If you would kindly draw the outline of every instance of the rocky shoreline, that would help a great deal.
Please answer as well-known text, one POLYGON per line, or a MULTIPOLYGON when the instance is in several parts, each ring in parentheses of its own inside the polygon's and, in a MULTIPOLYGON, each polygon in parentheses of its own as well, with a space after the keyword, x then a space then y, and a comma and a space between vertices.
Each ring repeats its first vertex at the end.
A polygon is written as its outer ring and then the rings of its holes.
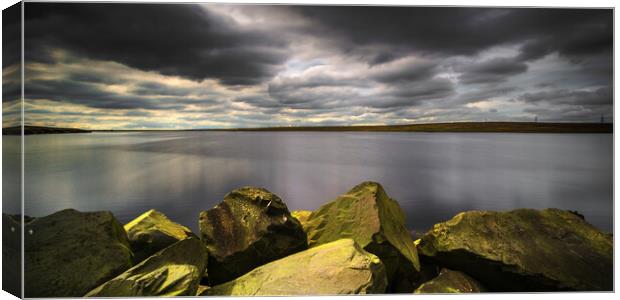
MULTIPOLYGON (((325 295, 348 294, 576 291, 613 291, 613 237, 596 229, 575 213, 556 209, 522 209, 506 212, 472 211, 460 213, 450 220, 437 224, 415 242, 405 227, 404 215, 397 201, 390 198, 379 183, 363 182, 315 211, 289 211, 284 201, 266 189, 246 187, 232 191, 216 206, 199 214, 200 233, 192 233, 188 228, 169 219, 161 212, 150 210, 125 225, 120 224, 110 212, 79 212, 69 208, 41 218, 28 218, 25 228, 25 297, 96 297, 237 295, 325 295)), ((3 227, 18 226, 14 216, 3 214, 3 227)), ((9 258, 11 249, 5 242, 3 255, 9 258)))

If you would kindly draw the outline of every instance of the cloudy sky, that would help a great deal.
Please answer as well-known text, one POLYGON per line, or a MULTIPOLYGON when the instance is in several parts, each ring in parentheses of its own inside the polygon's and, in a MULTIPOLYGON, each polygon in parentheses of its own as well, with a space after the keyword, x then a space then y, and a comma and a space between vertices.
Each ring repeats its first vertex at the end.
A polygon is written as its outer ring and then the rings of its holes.
MULTIPOLYGON (((27 3, 25 24, 26 122, 31 124, 99 129, 260 127, 270 126, 391 124, 464 121, 530 121, 537 117, 539 121, 599 122, 601 115, 611 120, 613 112, 612 72, 613 44, 612 10, 481 8, 286 6, 173 4, 169 5, 133 4, 61 4, 27 3)), ((4 56, 3 73, 8 77, 19 69, 4 56)), ((10 95, 5 93, 4 109, 10 107, 10 95)), ((5 20, 4 29, 12 27, 5 20)))

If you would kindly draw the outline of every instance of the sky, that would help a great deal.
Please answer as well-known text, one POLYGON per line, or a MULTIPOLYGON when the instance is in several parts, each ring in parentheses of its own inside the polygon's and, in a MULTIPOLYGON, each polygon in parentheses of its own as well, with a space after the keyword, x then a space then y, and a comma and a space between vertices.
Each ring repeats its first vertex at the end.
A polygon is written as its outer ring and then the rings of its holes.
MULTIPOLYGON (((166 129, 349 125, 370 125, 474 121, 599 122, 603 115, 606 121, 613 120, 613 12, 609 9, 574 9, 423 7, 242 5, 210 4, 94 4, 25 3, 25 101, 26 123, 32 125, 102 129, 166 129)), ((19 89, 14 86, 19 80, 5 80, 3 107, 5 111, 16 108, 19 89)), ((19 74, 19 55, 3 55, 3 77, 12 78, 19 74)), ((19 22, 4 17, 4 33, 19 27, 19 22)), ((14 120, 5 116, 5 126, 14 120)))

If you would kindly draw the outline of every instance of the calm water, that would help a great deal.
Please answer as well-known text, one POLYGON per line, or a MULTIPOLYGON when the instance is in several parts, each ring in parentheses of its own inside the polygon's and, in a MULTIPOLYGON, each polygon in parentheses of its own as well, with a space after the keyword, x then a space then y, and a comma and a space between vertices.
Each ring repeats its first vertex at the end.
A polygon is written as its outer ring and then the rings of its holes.
MULTIPOLYGON (((408 228, 415 230, 423 230, 464 210, 504 210, 523 207, 536 208, 554 207, 579 211, 593 224, 606 231, 612 231, 613 213, 613 138, 611 134, 500 134, 478 133, 320 133, 161 132, 157 133, 104 133, 26 136, 26 215, 41 216, 69 207, 84 211, 110 210, 124 223, 150 208, 162 211, 171 218, 196 230, 199 212, 214 207, 230 190, 247 185, 263 186, 282 197, 291 210, 305 209, 313 210, 362 181, 371 180, 380 182, 391 197, 397 199, 406 214, 408 228)), ((5 155, 5 164, 12 164, 5 155)))

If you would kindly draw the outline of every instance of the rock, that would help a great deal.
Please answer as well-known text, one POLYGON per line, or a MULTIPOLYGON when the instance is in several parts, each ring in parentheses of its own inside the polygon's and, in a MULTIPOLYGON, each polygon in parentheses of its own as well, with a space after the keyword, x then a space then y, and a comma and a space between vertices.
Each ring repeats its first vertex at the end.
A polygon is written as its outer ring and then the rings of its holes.
POLYGON ((265 189, 254 187, 245 187, 233 191, 226 195, 222 203, 209 210, 200 213, 200 229, 201 237, 209 252, 209 285, 214 285, 229 281, 248 272, 256 267, 291 254, 307 249, 306 235, 299 221, 292 217, 283 201, 277 196, 265 189))
POLYGON ((312 247, 334 241, 343 238, 352 238, 367 251, 378 256, 386 267, 389 292, 412 292, 420 266, 416 249, 409 233, 405 226, 404 214, 397 202, 389 197, 380 184, 373 182, 365 182, 356 186, 347 193, 324 205, 310 215, 305 226, 308 237, 308 246, 312 247))
POLYGON ((286 257, 259 267, 233 281, 210 288, 206 291, 206 295, 223 295, 240 296, 263 295, 267 296, 286 295, 322 295, 345 294, 363 294, 384 293, 386 288, 387 280, 384 267, 378 257, 365 251, 351 239, 342 239, 337 241, 321 245, 286 257))
POLYGON ((126 224, 123 228, 126 230, 129 242, 134 255, 134 261, 139 262, 159 251, 181 240, 191 237, 195 235, 186 227, 171 221, 163 214, 152 209, 126 224))
POLYGON ((423 284, 415 290, 415 293, 477 293, 486 291, 484 287, 477 281, 463 272, 450 270, 443 268, 437 277, 423 284))
POLYGON ((86 297, 120 297, 143 296, 196 296, 199 284, 207 266, 208 257, 206 249, 200 240, 194 237, 179 241, 155 254, 127 271, 94 289, 88 293, 86 297))
POLYGON ((25 225, 25 269, 24 280, 26 297, 80 297, 92 289, 126 270, 132 266, 132 254, 124 229, 110 212, 80 212, 68 208, 45 217, 37 218, 25 225))
POLYGON ((21 221, 21 216, 13 216, 2 213, 2 289, 21 299, 21 281, 22 275, 21 252, 21 234, 22 230, 21 221))
POLYGON ((208 286, 203 285, 199 285, 198 290, 197 288, 196 296, 206 296, 207 294, 207 290, 211 288, 208 286))
POLYGON ((304 229, 305 232, 306 230, 306 224, 308 219, 312 212, 313 211, 303 210, 296 210, 298 211, 293 211, 292 210, 291 215, 299 221, 304 229))
POLYGON ((421 257, 451 269, 463 271, 480 281, 487 288, 494 291, 544 291, 567 290, 592 291, 611 291, 613 287, 613 243, 611 238, 572 213, 556 209, 535 210, 529 209, 519 209, 508 212, 496 212, 472 211, 459 214, 449 221, 435 225, 422 239, 419 246, 421 257))

